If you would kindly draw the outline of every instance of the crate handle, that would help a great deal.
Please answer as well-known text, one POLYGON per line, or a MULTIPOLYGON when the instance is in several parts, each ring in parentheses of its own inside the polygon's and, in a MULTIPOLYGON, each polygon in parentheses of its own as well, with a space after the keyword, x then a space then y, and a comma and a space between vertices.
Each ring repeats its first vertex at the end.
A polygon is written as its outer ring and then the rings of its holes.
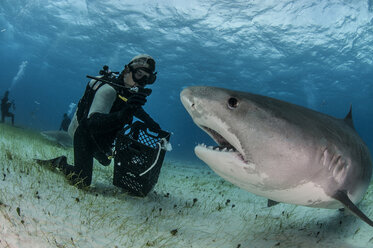
POLYGON ((159 145, 157 156, 154 162, 148 169, 143 172, 138 175, 141 176, 142 176, 149 172, 153 167, 157 164, 159 157, 162 147, 160 143, 161 142, 157 142, 158 147, 159 145))

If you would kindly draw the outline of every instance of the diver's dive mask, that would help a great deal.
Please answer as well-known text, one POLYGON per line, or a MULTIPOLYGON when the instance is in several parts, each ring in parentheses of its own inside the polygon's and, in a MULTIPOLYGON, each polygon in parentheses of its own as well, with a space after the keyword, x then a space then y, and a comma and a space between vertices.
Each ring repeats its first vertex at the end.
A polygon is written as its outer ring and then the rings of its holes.
POLYGON ((132 77, 134 82, 138 83, 139 85, 144 86, 147 84, 153 84, 155 81, 157 72, 154 72, 155 68, 155 63, 153 59, 145 58, 141 58, 130 62, 128 65, 129 68, 132 73, 132 77))
POLYGON ((139 67, 137 68, 131 69, 132 73, 132 77, 133 81, 137 83, 142 86, 144 86, 148 84, 153 84, 155 81, 157 72, 153 73, 150 69, 143 67, 139 67))

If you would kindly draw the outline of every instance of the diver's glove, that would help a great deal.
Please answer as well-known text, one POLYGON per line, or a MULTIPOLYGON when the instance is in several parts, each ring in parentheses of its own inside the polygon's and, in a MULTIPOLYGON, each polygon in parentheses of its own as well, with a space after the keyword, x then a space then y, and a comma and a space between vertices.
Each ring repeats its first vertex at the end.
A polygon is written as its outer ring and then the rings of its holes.
POLYGON ((128 98, 127 102, 127 106, 120 111, 118 113, 118 118, 122 120, 125 119, 132 118, 132 117, 136 111, 140 108, 146 103, 147 99, 146 100, 147 95, 143 93, 139 92, 140 93, 136 93, 132 94, 130 98, 128 98))
POLYGON ((150 131, 155 132, 159 132, 157 131, 161 130, 161 128, 159 124, 154 121, 151 121, 153 122, 146 123, 147 126, 150 131))
POLYGON ((147 99, 146 98, 148 95, 144 93, 140 92, 130 95, 132 96, 127 100, 127 104, 131 106, 132 107, 136 108, 136 109, 142 106, 146 103, 147 99))

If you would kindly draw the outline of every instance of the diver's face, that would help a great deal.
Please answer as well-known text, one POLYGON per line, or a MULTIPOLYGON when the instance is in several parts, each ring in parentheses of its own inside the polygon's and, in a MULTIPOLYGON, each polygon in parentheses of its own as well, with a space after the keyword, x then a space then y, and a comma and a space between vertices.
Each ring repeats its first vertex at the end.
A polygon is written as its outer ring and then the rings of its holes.
POLYGON ((139 84, 134 81, 132 76, 132 72, 130 72, 126 74, 123 78, 124 83, 125 87, 129 88, 134 87, 134 86, 139 87, 139 84))

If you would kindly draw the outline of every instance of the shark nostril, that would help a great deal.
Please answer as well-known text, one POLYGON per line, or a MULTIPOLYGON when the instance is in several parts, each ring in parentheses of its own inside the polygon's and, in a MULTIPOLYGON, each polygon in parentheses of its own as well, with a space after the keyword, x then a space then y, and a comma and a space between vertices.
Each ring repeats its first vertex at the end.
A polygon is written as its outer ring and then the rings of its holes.
POLYGON ((195 105, 193 102, 191 106, 193 108, 195 105))

